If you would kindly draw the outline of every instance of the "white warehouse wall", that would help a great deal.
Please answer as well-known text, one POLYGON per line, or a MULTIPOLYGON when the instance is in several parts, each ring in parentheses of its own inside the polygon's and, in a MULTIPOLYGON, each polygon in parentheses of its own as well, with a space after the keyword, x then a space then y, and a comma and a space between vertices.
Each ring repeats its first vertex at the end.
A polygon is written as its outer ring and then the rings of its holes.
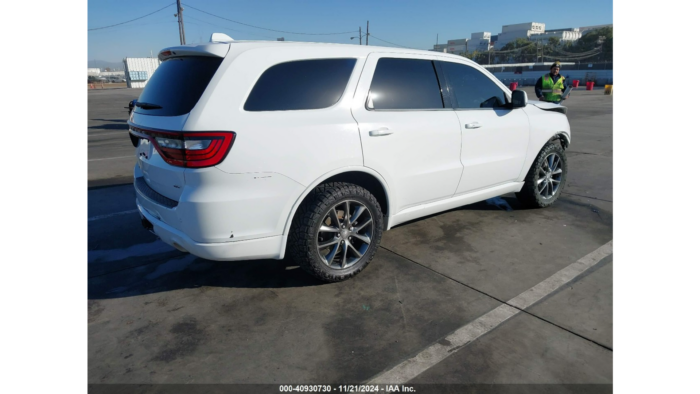
POLYGON ((491 33, 489 32, 476 32, 471 34, 471 40, 477 40, 486 39, 490 39, 491 37, 491 33))
POLYGON ((512 31, 500 33, 498 37, 498 41, 495 42, 495 46, 497 50, 500 49, 508 43, 515 40, 519 38, 529 38, 534 32, 530 30, 520 30, 518 31, 512 31))
POLYGON ((448 53, 455 54, 459 54, 463 53, 467 51, 467 45, 450 45, 448 44, 446 48, 446 52, 448 53))
POLYGON ((469 53, 473 52, 476 50, 483 52, 487 51, 489 49, 490 45, 490 39, 481 39, 479 40, 470 40, 467 42, 467 46, 466 48, 469 53))
POLYGON ((161 63, 158 58, 124 58, 125 69, 124 73, 127 80, 127 87, 132 88, 141 88, 145 87, 147 82, 161 63), (130 72, 146 72, 146 79, 141 81, 136 80, 132 81, 130 77, 130 72))
POLYGON ((533 30, 531 31, 544 32, 545 30, 545 23, 530 22, 525 23, 521 23, 509 25, 502 25, 502 33, 506 33, 511 32, 533 30))

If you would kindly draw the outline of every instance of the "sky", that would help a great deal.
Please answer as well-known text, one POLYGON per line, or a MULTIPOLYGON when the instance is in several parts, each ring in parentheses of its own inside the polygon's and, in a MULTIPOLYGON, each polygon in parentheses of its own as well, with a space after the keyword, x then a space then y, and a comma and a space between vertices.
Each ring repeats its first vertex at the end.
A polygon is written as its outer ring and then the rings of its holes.
MULTIPOLYGON (((358 0, 352 1, 286 0, 182 0, 187 44, 206 42, 213 32, 220 32, 241 40, 274 40, 282 36, 288 41, 306 41, 357 44, 358 27, 362 27, 363 35, 369 20, 370 45, 393 46, 379 39, 403 46, 421 49, 431 49, 439 34, 439 43, 446 43, 448 39, 469 38, 472 32, 488 31, 494 34, 500 33, 502 25, 529 22, 542 22, 550 29, 608 24, 613 22, 612 0, 587 0, 584 7, 579 1, 504 0, 492 1, 421 0, 358 0), (330 35, 303 35, 269 31, 224 20, 201 11, 250 25, 296 33, 343 33, 330 35)), ((134 19, 168 6, 163 10, 141 19, 122 25, 88 32, 88 61, 97 60, 119 63, 124 57, 147 57, 165 47, 179 45, 179 35, 174 0, 88 0, 88 29, 94 29, 134 19)))

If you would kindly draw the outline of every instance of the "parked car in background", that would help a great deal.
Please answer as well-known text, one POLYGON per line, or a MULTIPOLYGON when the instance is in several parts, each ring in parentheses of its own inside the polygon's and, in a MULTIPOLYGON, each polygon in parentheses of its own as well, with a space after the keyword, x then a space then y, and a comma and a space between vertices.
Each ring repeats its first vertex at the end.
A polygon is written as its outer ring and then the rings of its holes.
POLYGON ((314 43, 234 41, 225 35, 213 34, 211 43, 166 48, 158 54, 161 63, 138 99, 128 122, 131 135, 138 139, 133 181, 143 225, 173 247, 210 260, 281 259, 288 255, 307 272, 324 281, 341 281, 357 274, 370 263, 381 240, 383 232, 408 221, 515 191, 523 205, 546 208, 556 201, 565 185, 567 173, 566 149, 572 139, 565 107, 543 102, 528 102, 525 91, 510 91, 485 69, 464 57, 424 51, 381 47, 314 43))

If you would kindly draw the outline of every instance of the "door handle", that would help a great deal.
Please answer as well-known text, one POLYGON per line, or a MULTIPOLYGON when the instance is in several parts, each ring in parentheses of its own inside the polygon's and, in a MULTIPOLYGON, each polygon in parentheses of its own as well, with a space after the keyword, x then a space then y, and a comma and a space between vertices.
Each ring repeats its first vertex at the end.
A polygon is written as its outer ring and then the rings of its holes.
POLYGON ((384 136, 388 135, 393 134, 393 131, 390 131, 388 128, 384 127, 383 127, 376 130, 373 130, 369 131, 369 136, 384 136))
POLYGON ((465 124, 465 128, 468 129, 476 129, 481 127, 481 124, 478 122, 471 122, 473 123, 469 123, 465 124))

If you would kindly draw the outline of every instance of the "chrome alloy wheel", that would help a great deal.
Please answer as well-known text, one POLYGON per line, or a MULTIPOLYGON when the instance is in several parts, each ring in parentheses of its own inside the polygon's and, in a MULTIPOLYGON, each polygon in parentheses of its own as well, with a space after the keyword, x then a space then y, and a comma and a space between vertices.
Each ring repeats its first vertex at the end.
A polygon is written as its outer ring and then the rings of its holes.
POLYGON ((561 157, 556 153, 550 153, 545 159, 538 169, 537 182, 537 190, 539 195, 545 200, 553 198, 559 188, 561 180, 563 174, 561 157))
POLYGON ((317 245, 319 254, 324 263, 332 269, 346 269, 357 263, 364 255, 369 248, 374 232, 374 222, 369 209, 361 202, 354 200, 344 200, 335 204, 324 216, 317 234, 317 245))

